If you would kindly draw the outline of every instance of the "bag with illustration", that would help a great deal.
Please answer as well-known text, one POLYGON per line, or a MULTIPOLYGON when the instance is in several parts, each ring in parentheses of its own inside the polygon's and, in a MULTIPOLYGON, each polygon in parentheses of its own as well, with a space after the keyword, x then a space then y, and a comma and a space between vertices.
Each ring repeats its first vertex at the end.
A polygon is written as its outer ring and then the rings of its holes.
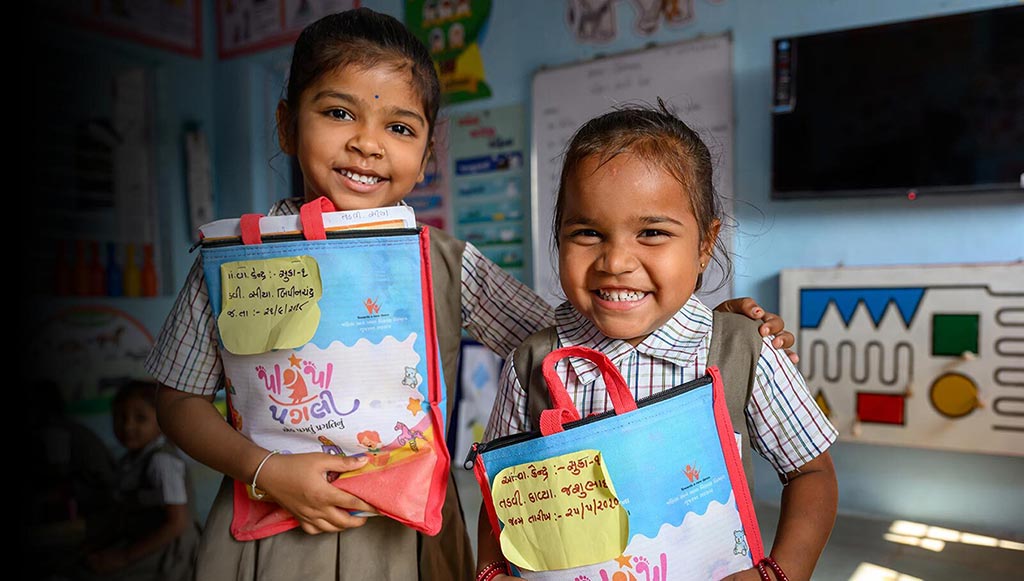
MULTIPOLYGON (((229 419, 234 428, 260 446, 286 454, 314 452, 370 458, 360 470, 327 475, 334 485, 364 500, 382 514, 429 535, 439 532, 450 461, 444 439, 445 393, 436 338, 427 228, 417 228, 411 208, 401 207, 334 213, 332 204, 323 198, 302 206, 299 215, 264 218, 255 214, 212 223, 202 227, 202 264, 217 327, 226 383, 229 419)), ((238 541, 264 538, 299 526, 291 514, 266 498, 258 501, 247 483, 235 481, 231 533, 238 541)))
POLYGON ((756 566, 765 555, 718 369, 710 366, 706 376, 636 401, 618 370, 604 354, 584 347, 566 347, 550 352, 541 363, 553 407, 541 412, 538 431, 510 435, 474 446, 469 459, 482 490, 483 504, 504 555, 520 574, 532 580, 559 579, 710 580, 756 566), (567 357, 589 359, 601 370, 614 410, 582 419, 554 370, 555 362, 567 357))

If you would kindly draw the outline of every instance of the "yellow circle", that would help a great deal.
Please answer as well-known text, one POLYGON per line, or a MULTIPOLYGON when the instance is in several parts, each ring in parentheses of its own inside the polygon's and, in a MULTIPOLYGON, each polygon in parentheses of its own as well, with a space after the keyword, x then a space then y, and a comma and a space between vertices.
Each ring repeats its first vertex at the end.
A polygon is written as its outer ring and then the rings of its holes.
POLYGON ((930 398, 933 405, 940 413, 948 417, 958 418, 968 415, 978 406, 977 386, 971 379, 963 375, 955 373, 948 373, 938 378, 931 386, 930 398))

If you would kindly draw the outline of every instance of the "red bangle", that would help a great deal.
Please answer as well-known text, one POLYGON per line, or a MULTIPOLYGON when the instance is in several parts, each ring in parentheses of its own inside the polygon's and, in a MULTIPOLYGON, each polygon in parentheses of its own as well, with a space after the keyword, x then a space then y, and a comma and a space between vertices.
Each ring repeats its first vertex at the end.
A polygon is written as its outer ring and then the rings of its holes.
POLYGON ((490 581, 500 574, 508 574, 508 562, 501 560, 503 561, 495 561, 488 564, 477 574, 476 581, 490 581))
POLYGON ((763 581, 771 581, 767 574, 766 565, 775 575, 778 581, 789 581, 788 577, 775 559, 770 556, 766 556, 758 563, 757 567, 763 581))
POLYGON ((789 581, 787 576, 781 567, 774 558, 770 556, 766 556, 764 560, 776 575, 779 581, 789 581))

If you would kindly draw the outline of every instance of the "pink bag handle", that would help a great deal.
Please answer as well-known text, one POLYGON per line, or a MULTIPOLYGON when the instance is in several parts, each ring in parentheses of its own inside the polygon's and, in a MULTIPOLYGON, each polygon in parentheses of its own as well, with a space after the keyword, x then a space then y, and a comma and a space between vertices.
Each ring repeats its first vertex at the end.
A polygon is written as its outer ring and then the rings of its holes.
POLYGON ((541 412, 540 429, 543 436, 563 431, 563 424, 580 419, 579 413, 565 389, 564 385, 555 371, 555 364, 562 359, 569 357, 578 357, 586 359, 596 364, 604 379, 606 388, 616 414, 623 414, 637 409, 637 405, 621 374, 607 356, 602 353, 586 347, 573 346, 554 350, 542 360, 542 372, 551 397, 552 408, 541 412))
POLYGON ((306 240, 326 240, 326 233, 322 216, 324 212, 332 212, 337 210, 334 205, 328 198, 321 196, 315 200, 303 204, 300 209, 300 219, 303 231, 303 235, 306 240))

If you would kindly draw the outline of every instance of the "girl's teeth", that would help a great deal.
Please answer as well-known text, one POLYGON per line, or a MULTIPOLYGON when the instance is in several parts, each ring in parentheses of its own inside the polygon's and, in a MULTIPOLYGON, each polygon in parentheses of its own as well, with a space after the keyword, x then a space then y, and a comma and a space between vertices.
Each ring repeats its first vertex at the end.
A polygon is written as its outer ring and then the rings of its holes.
POLYGON ((382 178, 375 176, 366 176, 359 174, 346 170, 341 170, 342 174, 349 178, 364 184, 375 184, 379 182, 382 178))
POLYGON ((647 294, 639 291, 610 291, 598 290, 597 292, 598 296, 604 300, 613 302, 626 301, 637 301, 643 298, 647 294))

